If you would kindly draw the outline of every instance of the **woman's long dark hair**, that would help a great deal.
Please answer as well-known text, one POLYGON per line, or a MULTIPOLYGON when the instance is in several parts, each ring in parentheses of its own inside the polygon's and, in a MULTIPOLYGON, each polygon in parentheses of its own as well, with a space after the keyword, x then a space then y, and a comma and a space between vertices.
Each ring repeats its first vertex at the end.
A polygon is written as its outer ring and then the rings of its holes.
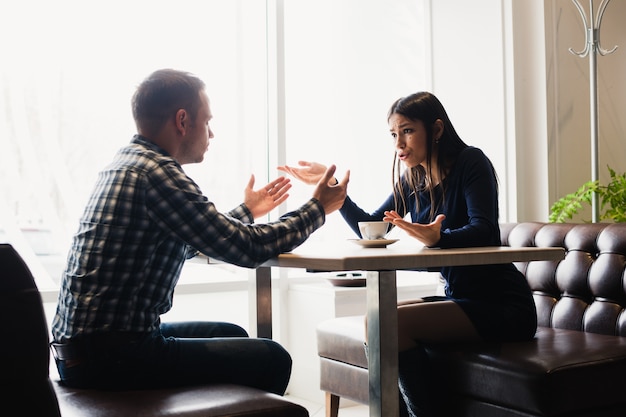
POLYGON ((406 214, 407 199, 412 196, 416 201, 417 210, 419 213, 419 203, 418 192, 428 190, 431 202, 430 221, 434 219, 436 213, 443 201, 436 202, 434 191, 432 164, 433 147, 437 147, 437 173, 442 189, 442 195, 445 195, 445 185, 443 180, 447 175, 461 151, 468 146, 459 136, 453 126, 442 104, 431 92, 418 92, 396 100, 391 107, 388 113, 388 120, 394 114, 399 114, 413 121, 422 121, 427 133, 426 167, 419 165, 402 172, 402 163, 398 158, 396 153, 394 157, 393 172, 393 185, 396 210, 403 215, 406 214), (439 118, 443 123, 443 132, 436 142, 432 131, 435 123, 439 118), (403 188, 401 178, 403 174, 409 189, 403 188))

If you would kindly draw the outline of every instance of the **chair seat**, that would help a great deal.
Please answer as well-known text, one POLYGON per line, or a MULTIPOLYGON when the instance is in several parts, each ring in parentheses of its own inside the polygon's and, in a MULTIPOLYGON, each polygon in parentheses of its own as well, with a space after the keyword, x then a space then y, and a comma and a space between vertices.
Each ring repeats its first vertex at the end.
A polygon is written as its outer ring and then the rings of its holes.
POLYGON ((186 417, 236 417, 240 416, 277 417, 309 417, 308 411, 300 405, 291 402, 281 396, 250 387, 232 384, 211 384, 170 388, 142 390, 114 391, 70 388, 62 384, 55 363, 51 360, 49 370, 50 380, 58 401, 62 417, 186 417))
POLYGON ((67 388, 57 380, 52 380, 53 386, 56 392, 62 417, 136 417, 140 416, 161 417, 234 417, 238 416, 281 417, 309 417, 306 409, 298 404, 292 403, 280 396, 249 387, 227 384, 208 385, 165 389, 122 391, 107 391, 67 388))
POLYGON ((369 389, 368 364, 364 348, 364 332, 365 326, 363 316, 348 316, 321 322, 317 328, 317 334, 318 354, 320 358, 320 389, 325 392, 338 394, 342 397, 364 404, 369 404, 369 389))
POLYGON ((225 384, 194 386, 166 389, 123 391, 110 391, 69 388, 61 384, 56 366, 50 359, 48 328, 41 298, 30 270, 11 245, 0 244, 0 304, 6 317, 11 317, 3 326, 12 339, 2 344, 0 351, 3 358, 8 358, 3 366, 4 380, 2 395, 7 409, 18 410, 20 415, 31 415, 41 417, 59 417, 59 410, 62 417, 168 417, 235 417, 239 416, 278 417, 309 417, 308 410, 280 396, 249 387, 225 384))
POLYGON ((368 362, 364 349, 365 338, 365 324, 363 316, 348 316, 324 321, 319 324, 316 329, 317 333, 318 356, 335 360, 363 368, 368 368, 368 362))

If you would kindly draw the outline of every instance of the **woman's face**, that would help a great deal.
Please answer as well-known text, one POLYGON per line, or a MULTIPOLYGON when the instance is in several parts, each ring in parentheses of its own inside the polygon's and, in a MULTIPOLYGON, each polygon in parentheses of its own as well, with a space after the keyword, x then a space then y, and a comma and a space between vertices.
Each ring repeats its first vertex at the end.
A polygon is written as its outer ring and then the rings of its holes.
POLYGON ((402 115, 398 114, 392 114, 389 119, 389 126, 391 134, 394 140, 397 156, 409 169, 421 164, 426 167, 427 147, 427 132, 422 121, 416 121, 409 119, 402 115))

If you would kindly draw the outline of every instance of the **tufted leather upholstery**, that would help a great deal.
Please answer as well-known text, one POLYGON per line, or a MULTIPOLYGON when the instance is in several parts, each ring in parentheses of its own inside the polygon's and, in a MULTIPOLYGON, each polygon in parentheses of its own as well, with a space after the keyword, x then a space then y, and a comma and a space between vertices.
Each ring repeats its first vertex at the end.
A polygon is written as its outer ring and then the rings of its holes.
MULTIPOLYGON (((540 326, 533 341, 515 343, 488 343, 429 347, 429 357, 447 378, 442 388, 447 394, 451 408, 446 415, 491 417, 524 416, 622 416, 626 415, 626 286, 626 224, 551 224, 531 222, 515 224, 501 224, 502 244, 509 246, 557 246, 566 248, 566 258, 560 262, 536 261, 515 264, 525 275, 534 293, 540 326)), ((318 329, 318 350, 321 368, 321 389, 327 392, 327 405, 336 404, 338 395, 367 404, 367 364, 363 350, 363 317, 344 317, 322 323, 318 329)))
POLYGON ((19 410, 20 415, 47 417, 59 417, 60 413, 55 394, 48 375, 49 364, 48 331, 41 297, 36 287, 33 277, 22 259, 10 245, 1 244, 0 249, 0 316, 2 321, 3 341, 0 345, 0 354, 3 364, 2 380, 0 391, 4 409, 19 410))
POLYGON ((0 347, 0 354, 3 359, 3 375, 0 392, 4 408, 19 415, 43 417, 135 417, 139 416, 162 417, 236 417, 240 416, 261 417, 308 417, 308 412, 304 407, 290 402, 280 396, 252 388, 229 384, 204 385, 179 388, 120 392, 74 389, 62 386, 57 375, 49 373, 50 358, 48 330, 41 298, 31 273, 19 254, 9 245, 0 243, 0 316, 5 337, 0 347))
POLYGON ((559 263, 549 262, 533 262, 517 264, 518 268, 524 272, 534 293, 540 326, 574 330, 613 335, 626 336, 626 316, 624 312, 626 304, 626 225, 597 223, 589 224, 558 224, 524 223, 505 227, 503 235, 503 245, 516 247, 531 246, 558 246, 565 247, 567 251, 565 259, 559 263))

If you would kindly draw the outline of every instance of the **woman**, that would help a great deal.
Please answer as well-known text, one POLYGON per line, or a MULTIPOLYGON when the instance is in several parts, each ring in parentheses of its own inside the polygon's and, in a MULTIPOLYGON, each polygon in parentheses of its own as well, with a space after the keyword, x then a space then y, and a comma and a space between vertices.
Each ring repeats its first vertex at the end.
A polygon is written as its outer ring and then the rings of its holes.
MULTIPOLYGON (((432 93, 421 92, 396 100, 388 114, 388 123, 395 147, 393 191, 379 209, 370 214, 361 209, 348 196, 340 211, 351 228, 358 234, 358 221, 386 220, 429 247, 447 248, 500 245, 497 177, 492 164, 480 149, 469 146, 459 137, 439 100, 432 93), (403 219, 410 214, 410 221, 403 219)), ((536 311, 531 291, 524 277, 512 263, 495 265, 442 267, 441 274, 445 282, 445 297, 434 297, 403 303, 398 306, 399 387, 409 416, 426 416, 442 415, 443 402, 435 400, 438 393, 432 383, 438 375, 430 368, 423 344, 487 341, 507 341, 532 339, 537 327, 536 311)), ((317 183, 325 168, 322 164, 300 161, 300 167, 285 166, 280 169, 307 183, 317 183)))

